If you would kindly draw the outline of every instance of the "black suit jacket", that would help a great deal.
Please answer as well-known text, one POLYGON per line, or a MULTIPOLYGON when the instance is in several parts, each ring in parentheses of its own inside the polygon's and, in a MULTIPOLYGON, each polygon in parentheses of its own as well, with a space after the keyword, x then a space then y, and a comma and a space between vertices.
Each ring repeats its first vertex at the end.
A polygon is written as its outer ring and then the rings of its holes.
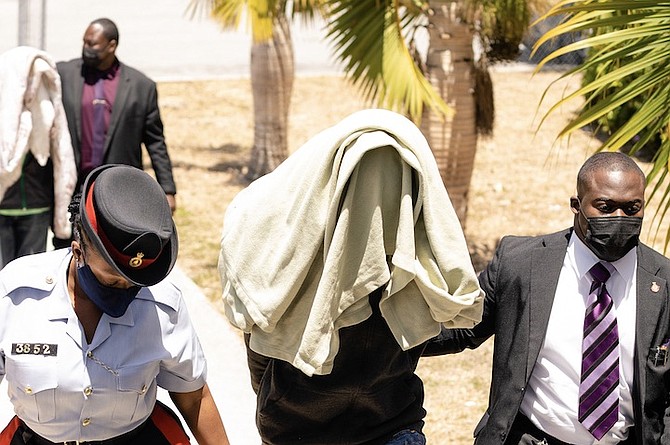
MULTIPOLYGON (((490 264, 480 275, 479 281, 486 294, 482 321, 472 329, 443 329, 440 335, 427 345, 424 355, 434 355, 461 351, 466 348, 475 348, 494 334, 494 352, 492 378, 488 410, 475 430, 476 444, 502 444, 507 439, 544 340, 553 301, 571 230, 566 230, 555 234, 537 237, 506 237, 502 239, 490 264)), ((637 247, 637 306, 633 397, 635 426, 633 436, 626 442, 645 445, 670 443, 668 399, 670 362, 664 365, 657 365, 652 361, 654 349, 670 339, 670 315, 669 292, 667 278, 670 274, 670 260, 644 245, 637 247)))
MULTIPOLYGON (((156 84, 142 73, 124 64, 120 64, 120 77, 115 98, 107 136, 105 142, 103 164, 124 164, 143 168, 141 144, 144 144, 149 154, 156 179, 167 194, 175 194, 176 190, 172 172, 172 168, 163 133, 163 126, 158 108, 156 84)), ((83 64, 82 59, 76 59, 66 62, 58 62, 57 67, 61 79, 63 103, 74 150, 76 165, 80 168, 81 154, 81 103, 84 80, 82 69, 83 64)), ((79 177, 79 186, 84 178, 79 177)))

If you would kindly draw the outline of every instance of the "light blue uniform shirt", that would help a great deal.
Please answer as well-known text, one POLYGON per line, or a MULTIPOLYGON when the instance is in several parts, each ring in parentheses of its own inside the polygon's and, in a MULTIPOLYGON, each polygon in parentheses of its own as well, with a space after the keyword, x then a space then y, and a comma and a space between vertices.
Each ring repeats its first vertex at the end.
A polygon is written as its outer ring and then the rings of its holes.
POLYGON ((0 271, 0 380, 7 378, 9 396, 17 415, 38 434, 54 442, 104 440, 127 432, 138 426, 150 416, 156 400, 157 386, 176 392, 190 392, 205 386, 206 362, 179 289, 167 280, 141 290, 124 315, 115 319, 103 313, 91 343, 87 344, 84 333, 72 306, 67 291, 67 269, 72 255, 66 248, 56 251, 22 257, 12 262, 0 271))

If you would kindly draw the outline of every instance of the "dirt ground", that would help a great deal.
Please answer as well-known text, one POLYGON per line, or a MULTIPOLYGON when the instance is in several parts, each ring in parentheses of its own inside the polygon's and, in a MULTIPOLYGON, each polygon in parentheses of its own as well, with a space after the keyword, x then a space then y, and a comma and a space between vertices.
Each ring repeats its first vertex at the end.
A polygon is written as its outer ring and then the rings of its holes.
MULTIPOLYGON (((584 133, 576 134, 569 142, 555 140, 560 128, 578 103, 556 112, 537 130, 538 119, 565 91, 577 85, 579 80, 562 81, 552 89, 538 110, 538 104, 546 87, 559 76, 556 72, 542 72, 532 77, 530 72, 499 69, 493 72, 496 107, 495 135, 479 142, 470 194, 470 200, 465 232, 476 269, 480 269, 490 258, 499 238, 506 234, 538 234, 559 230, 573 224, 568 204, 573 191, 578 167, 597 145, 584 133)), ((178 210, 176 217, 180 239, 179 265, 204 291, 217 305, 220 292, 216 266, 223 217, 228 201, 247 184, 239 179, 253 140, 252 98, 248 79, 182 83, 159 83, 159 97, 169 149, 173 160, 178 190, 178 210)), ((425 381, 427 417, 425 431, 431 444, 471 444, 473 428, 486 407, 490 374, 491 341, 478 349, 451 356, 423 359, 418 372, 425 381)), ((290 118, 289 146, 295 149, 319 131, 336 123, 347 115, 367 106, 342 78, 296 78, 290 118)))

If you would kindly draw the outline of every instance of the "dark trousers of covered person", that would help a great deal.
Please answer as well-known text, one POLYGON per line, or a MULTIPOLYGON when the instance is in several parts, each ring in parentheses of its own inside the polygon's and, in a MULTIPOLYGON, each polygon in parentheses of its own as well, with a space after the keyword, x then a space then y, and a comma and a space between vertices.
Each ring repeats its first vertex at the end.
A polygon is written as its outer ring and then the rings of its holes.
MULTIPOLYGON (((176 414, 168 407, 158 401, 149 419, 135 429, 122 435, 107 440, 86 442, 57 442, 61 445, 75 444, 80 445, 190 445, 190 441, 176 414)), ((0 434, 0 445, 52 445, 57 444, 38 435, 25 425, 16 415, 0 434)))
POLYGON ((50 226, 52 215, 51 211, 47 210, 39 213, 24 215, 16 215, 12 216, 0 213, 0 268, 4 267, 8 262, 21 256, 42 252, 46 251, 48 231, 50 226))
POLYGON ((54 201, 54 185, 52 161, 50 159, 45 166, 40 166, 32 154, 28 153, 25 158, 22 166, 21 177, 5 191, 0 202, 0 268, 4 267, 10 261, 21 256, 45 251, 47 247, 47 238, 49 229, 52 224, 54 201))

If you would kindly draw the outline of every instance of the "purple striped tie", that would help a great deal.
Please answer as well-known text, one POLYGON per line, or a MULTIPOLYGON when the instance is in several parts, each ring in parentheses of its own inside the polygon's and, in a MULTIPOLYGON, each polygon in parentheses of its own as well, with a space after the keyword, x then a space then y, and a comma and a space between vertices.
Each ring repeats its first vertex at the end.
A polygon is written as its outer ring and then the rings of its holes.
POLYGON ((619 340, 616 316, 613 306, 613 301, 606 288, 605 283, 611 274, 602 263, 597 263, 589 271, 593 279, 590 294, 587 301, 587 306, 584 323, 584 334, 582 348, 582 361, 581 378, 579 390, 579 420, 591 433, 599 441, 612 427, 618 419, 619 405, 619 340))

